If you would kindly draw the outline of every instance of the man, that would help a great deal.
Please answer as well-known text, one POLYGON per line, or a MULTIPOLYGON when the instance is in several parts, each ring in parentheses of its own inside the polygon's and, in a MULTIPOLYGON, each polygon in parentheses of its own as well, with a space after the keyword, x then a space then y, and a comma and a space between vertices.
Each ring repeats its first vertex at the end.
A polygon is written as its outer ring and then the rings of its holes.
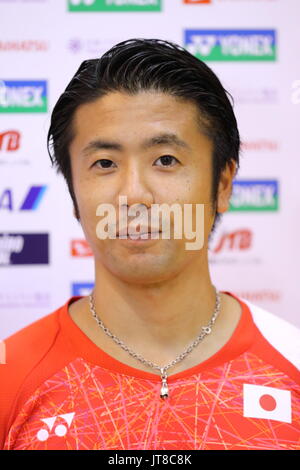
MULTIPOLYGON (((215 74, 203 63, 175 44, 159 40, 129 40, 116 45, 101 58, 84 61, 54 107, 48 138, 51 159, 65 177, 74 205, 74 213, 82 227, 95 258, 95 285, 91 296, 71 298, 59 309, 6 339, 7 364, 1 366, 1 395, 0 416, 2 449, 299 449, 300 414, 299 397, 300 374, 290 353, 271 336, 274 329, 281 332, 283 343, 294 343, 298 329, 256 307, 252 307, 229 292, 218 292, 210 278, 207 253, 209 236, 221 214, 227 210, 234 178, 239 164, 239 134, 235 117, 226 93, 215 74), (140 223, 138 231, 132 229, 130 217, 124 222, 122 210, 137 207, 149 213, 155 204, 184 208, 192 204, 192 218, 197 220, 197 207, 204 207, 202 230, 203 242, 200 249, 187 249, 187 235, 164 237, 162 223, 140 223), (101 204, 116 209, 115 237, 102 237, 99 227, 101 204)), ((177 224, 174 214, 170 213, 171 229, 177 224)))

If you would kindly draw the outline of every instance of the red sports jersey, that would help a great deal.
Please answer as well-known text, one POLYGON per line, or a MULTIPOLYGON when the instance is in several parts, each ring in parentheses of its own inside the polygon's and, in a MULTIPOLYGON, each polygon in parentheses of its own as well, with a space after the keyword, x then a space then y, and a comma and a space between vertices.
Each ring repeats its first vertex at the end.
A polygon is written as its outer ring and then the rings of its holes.
POLYGON ((158 375, 128 366, 108 355, 92 342, 74 322, 68 312, 70 303, 81 298, 77 296, 68 300, 62 307, 19 331, 5 340, 6 352, 6 364, 0 364, 0 447, 4 449, 25 450, 67 449, 82 450, 135 450, 198 449, 271 450, 300 449, 300 374, 292 358, 293 352, 285 347, 297 344, 292 336, 299 337, 299 330, 283 320, 240 299, 242 314, 236 329, 226 344, 213 356, 196 366, 168 377, 170 396, 165 401, 160 398, 161 379, 158 375))

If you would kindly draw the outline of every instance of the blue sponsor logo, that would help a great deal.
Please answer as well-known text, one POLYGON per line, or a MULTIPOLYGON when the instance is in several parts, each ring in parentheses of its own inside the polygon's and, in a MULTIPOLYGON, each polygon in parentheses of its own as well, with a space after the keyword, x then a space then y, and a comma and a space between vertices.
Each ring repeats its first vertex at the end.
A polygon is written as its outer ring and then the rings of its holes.
POLYGON ((88 296, 91 292, 94 286, 94 283, 88 282, 84 282, 80 283, 72 283, 72 296, 88 296))
POLYGON ((43 264, 49 264, 49 233, 0 233, 0 266, 43 264))
MULTIPOLYGON (((24 199, 19 206, 17 210, 22 211, 36 210, 37 209, 46 190, 47 186, 45 184, 40 186, 31 186, 25 195, 24 199)), ((14 210, 13 199, 13 190, 7 187, 0 195, 0 210, 5 210, 12 211, 14 210)))
POLYGON ((233 182, 233 189, 230 201, 230 211, 277 211, 279 206, 279 188, 278 181, 274 180, 239 180, 233 182))
POLYGON ((47 112, 47 82, 44 80, 0 80, 0 113, 30 113, 47 112))

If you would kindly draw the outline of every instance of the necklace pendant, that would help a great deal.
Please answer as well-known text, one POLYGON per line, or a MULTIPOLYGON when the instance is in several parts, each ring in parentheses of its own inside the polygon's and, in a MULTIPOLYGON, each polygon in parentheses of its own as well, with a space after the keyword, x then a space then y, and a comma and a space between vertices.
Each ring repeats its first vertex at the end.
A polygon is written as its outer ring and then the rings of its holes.
POLYGON ((169 390, 167 385, 165 381, 164 383, 163 381, 160 393, 160 397, 164 400, 168 398, 169 394, 169 390))
POLYGON ((167 382, 167 374, 162 372, 162 376, 161 377, 162 381, 160 393, 160 397, 164 400, 168 398, 169 396, 169 390, 167 382))

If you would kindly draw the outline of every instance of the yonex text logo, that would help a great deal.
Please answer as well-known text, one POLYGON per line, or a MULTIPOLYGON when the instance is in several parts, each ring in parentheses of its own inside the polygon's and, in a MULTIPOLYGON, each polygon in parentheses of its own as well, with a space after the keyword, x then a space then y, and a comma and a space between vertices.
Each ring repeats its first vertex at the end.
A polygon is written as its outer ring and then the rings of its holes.
POLYGON ((212 61, 276 61, 276 30, 185 30, 184 44, 187 50, 201 60, 212 61))
POLYGON ((68 0, 68 8, 70 12, 99 11, 103 12, 107 11, 109 12, 120 11, 124 12, 137 11, 161 11, 162 0, 68 0))
POLYGON ((275 180, 240 180, 233 182, 233 189, 230 201, 230 211, 277 211, 279 203, 278 200, 278 182, 275 180))
POLYGON ((47 81, 34 81, 0 80, 0 113, 25 112, 47 112, 47 81))
POLYGON ((99 239, 114 239, 118 238, 143 239, 171 239, 173 234, 174 239, 180 239, 184 238, 190 240, 195 239, 195 242, 185 243, 186 250, 198 250, 202 248, 204 243, 204 204, 184 204, 183 207, 177 203, 171 205, 167 204, 152 204, 149 212, 146 206, 142 204, 134 204, 128 208, 126 196, 119 196, 119 213, 117 218, 116 209, 112 204, 104 203, 98 205, 96 212, 96 216, 105 216, 97 223, 96 230, 96 234, 99 239), (193 230, 193 220, 195 217, 195 230, 193 230), (136 217, 129 222, 127 217, 136 217), (171 235, 171 224, 173 227, 173 232, 171 235))

